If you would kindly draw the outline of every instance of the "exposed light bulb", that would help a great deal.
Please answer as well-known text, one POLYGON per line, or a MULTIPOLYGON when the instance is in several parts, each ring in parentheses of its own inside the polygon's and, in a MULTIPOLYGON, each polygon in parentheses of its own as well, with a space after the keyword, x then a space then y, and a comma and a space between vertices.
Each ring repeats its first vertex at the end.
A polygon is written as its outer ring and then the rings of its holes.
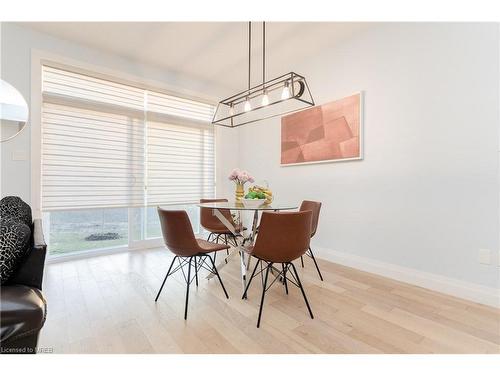
POLYGON ((251 105, 249 100, 247 96, 244 106, 244 111, 247 112, 251 110, 251 105))
POLYGON ((290 96, 289 83, 290 82, 286 81, 281 95, 281 99, 284 100, 289 98, 290 96))
POLYGON ((234 116, 234 106, 232 102, 230 105, 229 112, 229 116, 234 116))
POLYGON ((267 106, 269 103, 269 98, 267 93, 267 89, 266 91, 265 89, 264 94, 262 98, 262 106, 267 106))

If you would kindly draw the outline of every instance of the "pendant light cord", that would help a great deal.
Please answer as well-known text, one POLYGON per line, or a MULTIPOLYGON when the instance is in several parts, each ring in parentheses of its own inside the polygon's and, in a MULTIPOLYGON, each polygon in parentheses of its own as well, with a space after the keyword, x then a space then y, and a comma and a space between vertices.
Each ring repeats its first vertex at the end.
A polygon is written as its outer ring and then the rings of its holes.
POLYGON ((263 43, 262 41, 263 47, 263 62, 262 75, 263 73, 262 81, 263 85, 265 82, 265 49, 266 51, 265 44, 265 29, 266 25, 265 24, 265 20, 263 23, 263 43))
MULTIPOLYGON (((248 47, 248 91, 250 91, 251 83, 251 37, 252 31, 251 20, 248 24, 248 34, 249 38, 248 47)), ((266 48, 265 44, 266 38, 266 24, 264 20, 263 23, 263 39, 262 43, 263 49, 263 59, 262 78, 262 82, 264 85, 265 81, 265 68, 266 48)))
POLYGON ((251 79, 251 30, 252 32, 251 26, 251 22, 249 22, 248 24, 249 30, 249 34, 248 32, 249 37, 248 52, 248 91, 250 91, 251 79))

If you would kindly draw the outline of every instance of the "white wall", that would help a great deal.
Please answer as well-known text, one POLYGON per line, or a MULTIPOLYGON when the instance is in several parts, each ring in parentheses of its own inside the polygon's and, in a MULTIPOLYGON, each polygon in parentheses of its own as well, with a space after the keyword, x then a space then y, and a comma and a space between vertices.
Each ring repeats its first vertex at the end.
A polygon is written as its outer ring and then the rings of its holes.
MULTIPOLYGON (((108 70, 115 70, 117 75, 126 74, 148 82, 157 82, 175 92, 188 93, 216 101, 218 97, 218 88, 203 82, 195 81, 183 76, 125 59, 47 35, 15 24, 3 22, 1 26, 1 78, 9 82, 21 92, 29 104, 31 97, 31 55, 34 50, 50 53, 86 64, 90 64, 108 70)), ((41 126, 33 121, 20 135, 5 143, 0 143, 0 158, 1 162, 0 179, 0 188, 1 196, 12 195, 17 195, 27 202, 31 202, 31 186, 30 137, 32 127, 41 126), (13 151, 26 151, 26 160, 12 160, 13 151)), ((236 143, 227 147, 217 145, 217 160, 226 160, 225 154, 218 154, 226 151, 236 155, 236 143)), ((229 137, 238 137, 234 133, 229 137)))
POLYGON ((217 157, 216 174, 216 191, 217 197, 221 197, 230 199, 234 197, 235 191, 234 183, 228 180, 228 177, 233 168, 237 168, 239 165, 239 150, 238 152, 239 143, 238 130, 222 127, 216 127, 216 153, 217 157))
POLYGON ((497 24, 387 24, 377 26, 346 41, 341 45, 323 48, 316 54, 282 67, 306 75, 317 105, 361 90, 365 91, 365 160, 358 161, 287 167, 280 167, 280 119, 274 119, 241 127, 239 131, 239 165, 258 177, 268 180, 279 199, 298 202, 307 199, 323 201, 319 230, 314 242, 316 246, 485 286, 499 287, 499 267, 478 264, 478 248, 486 248, 498 255, 499 245, 498 125, 499 81, 499 38, 497 24))

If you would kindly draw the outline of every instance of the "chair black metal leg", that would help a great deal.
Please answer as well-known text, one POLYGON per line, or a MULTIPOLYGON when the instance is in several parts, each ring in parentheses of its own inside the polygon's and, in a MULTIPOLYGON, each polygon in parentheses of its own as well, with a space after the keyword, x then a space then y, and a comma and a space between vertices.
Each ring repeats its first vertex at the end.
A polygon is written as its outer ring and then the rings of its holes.
POLYGON ((194 257, 190 257, 188 268, 187 285, 186 292, 185 311, 184 318, 186 321, 187 317, 188 307, 189 291, 190 283, 191 270, 192 258, 194 257))
POLYGON ((321 281, 323 281, 323 278, 318 265, 311 248, 309 248, 310 255, 313 260, 314 263, 318 273, 321 281))
POLYGON ((272 267, 272 263, 270 263, 267 267, 265 276, 260 305, 258 319, 257 324, 257 328, 259 328, 262 314, 263 307, 265 294, 266 292, 267 282, 270 268, 272 267))
POLYGON ((303 269, 304 267, 304 265, 303 256, 300 257, 301 261, 301 265, 303 269))
POLYGON ((311 319, 314 319, 314 317, 308 301, 301 282, 295 267, 293 263, 290 262, 289 265, 291 265, 295 275, 297 283, 301 291, 307 307, 310 315, 311 319))
POLYGON ((214 233, 210 232, 207 238, 207 242, 208 240, 210 243, 211 239, 211 238, 213 234, 214 233))
POLYGON ((210 256, 206 256, 210 259, 211 263, 212 261, 213 271, 217 277, 221 285, 225 295, 228 300, 229 298, 229 297, 224 285, 222 281, 215 265, 215 264, 210 256))
POLYGON ((167 273, 164 279, 157 295, 155 299, 155 301, 156 303, 158 299, 166 281, 169 275, 171 270, 174 263, 177 258, 177 256, 175 256, 172 261, 169 268, 167 273))
POLYGON ((236 247, 238 246, 236 236, 233 234, 231 234, 231 238, 235 247, 236 247))
POLYGON ((194 256, 194 260, 195 274, 195 279, 196 285, 198 288, 198 273, 197 258, 198 257, 194 256))
MULTIPOLYGON (((228 239, 227 234, 224 234, 225 242, 226 247, 228 244, 228 239)), ((226 249, 226 254, 229 255, 229 249, 226 249)), ((227 261, 226 262, 227 264, 227 261)))
POLYGON ((251 283, 253 279, 258 266, 260 264, 261 260, 259 259, 256 263, 253 271, 244 291, 243 296, 242 294, 242 299, 246 299, 247 297, 247 292, 251 283))
POLYGON ((213 256, 213 262, 215 265, 216 259, 217 251, 214 251, 213 256))
POLYGON ((288 266, 283 263, 282 263, 283 281, 283 282, 285 289, 286 294, 288 295, 288 288, 286 276, 287 268, 288 266))

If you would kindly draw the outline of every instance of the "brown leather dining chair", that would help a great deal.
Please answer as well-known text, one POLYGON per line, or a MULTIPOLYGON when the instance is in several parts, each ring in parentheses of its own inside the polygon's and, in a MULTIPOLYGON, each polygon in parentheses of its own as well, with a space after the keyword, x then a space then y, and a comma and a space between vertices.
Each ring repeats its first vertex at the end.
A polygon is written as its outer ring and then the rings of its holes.
POLYGON ((257 259, 256 263, 250 278, 243 294, 242 299, 246 299, 248 290, 254 277, 265 271, 265 275, 263 279, 263 286, 257 324, 257 329, 260 325, 265 295, 267 291, 277 279, 282 279, 287 295, 288 293, 288 281, 300 289, 302 294, 311 318, 314 319, 314 317, 295 266, 292 262, 296 259, 300 258, 309 248, 312 211, 297 212, 278 213, 264 212, 261 219, 259 231, 255 244, 247 248, 248 252, 257 259), (268 283, 269 275, 272 270, 276 272, 274 280, 268 283), (258 266, 265 262, 265 268, 256 273, 258 266), (281 270, 273 265, 280 265, 281 270))
MULTIPOLYGON (((233 233, 220 221, 218 217, 213 214, 213 209, 200 207, 200 224, 209 234, 206 240, 218 243, 222 242, 228 245, 238 246, 237 241, 233 233)), ((234 223, 230 210, 222 209, 220 211, 229 222, 234 226, 237 231, 241 231, 242 227, 234 223)), ((228 199, 200 199, 200 203, 205 203, 228 202, 228 199)), ((225 252, 229 256, 229 247, 225 252)), ((214 262, 216 258, 216 253, 214 253, 214 262)), ((227 264, 227 259, 225 261, 227 264)))
POLYGON ((227 299, 229 297, 212 258, 210 257, 209 253, 228 249, 226 244, 217 244, 201 239, 196 239, 187 212, 183 210, 165 210, 158 207, 158 212, 163 236, 166 247, 175 255, 172 261, 158 293, 155 299, 157 301, 168 277, 179 270, 181 270, 187 285, 185 307, 184 319, 187 319, 189 292, 189 288, 193 278, 196 282, 196 286, 198 286, 198 273, 202 268, 216 275, 227 299), (183 268, 187 265, 187 278, 183 268), (178 265, 172 270, 174 264, 177 259, 178 265), (192 276, 192 269, 194 272, 194 278, 192 276))
MULTIPOLYGON (((207 240, 219 243, 222 239, 226 245, 232 242, 237 247, 237 243, 235 237, 231 231, 213 214, 213 209, 200 207, 200 223, 203 228, 210 233, 207 240)), ((239 231, 241 230, 241 225, 236 225, 233 220, 230 210, 222 209, 220 211, 229 222, 239 231)), ((228 202, 228 199, 200 199, 200 203, 205 203, 228 202)))
MULTIPOLYGON (((317 230, 319 219, 320 211, 322 203, 319 202, 304 200, 301 205, 299 211, 312 211, 311 238, 315 235, 317 230)), ((305 254, 312 258, 320 278, 323 282, 323 278, 316 260, 314 256, 313 252, 310 246, 305 254)), ((304 266, 303 255, 301 258, 301 264, 303 268, 304 266)))

